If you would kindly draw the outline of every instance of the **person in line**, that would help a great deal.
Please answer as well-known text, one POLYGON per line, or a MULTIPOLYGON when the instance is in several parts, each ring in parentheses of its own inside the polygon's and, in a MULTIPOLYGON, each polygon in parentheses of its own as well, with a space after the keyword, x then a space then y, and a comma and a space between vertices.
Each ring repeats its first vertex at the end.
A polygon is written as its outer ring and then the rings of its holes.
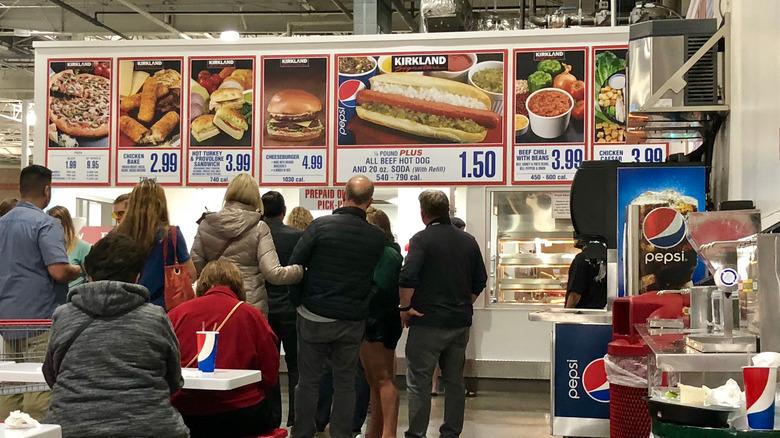
MULTIPOLYGON (((90 244, 84 241, 77 236, 74 224, 72 218, 68 209, 62 206, 55 206, 48 210, 48 214, 58 220, 64 231, 66 251, 71 265, 75 265, 81 267, 81 275, 76 279, 70 282, 68 286, 69 290, 87 281, 87 273, 84 267, 84 261, 91 248, 90 244)), ((58 303, 64 305, 66 296, 62 296, 58 303)))
POLYGON ((592 242, 586 237, 579 237, 574 247, 583 250, 575 256, 570 266, 565 306, 567 308, 592 309, 602 309, 606 307, 607 303, 606 264, 606 253, 603 244, 597 241, 592 242), (601 247, 601 251, 597 250, 601 247))
MULTIPOLYGON (((78 278, 82 268, 70 265, 65 246, 64 232, 61 225, 52 217, 43 212, 51 200, 52 171, 42 166, 32 164, 21 171, 19 183, 21 198, 16 207, 0 219, 0 319, 50 319, 57 305, 56 298, 58 293, 66 295, 68 283, 78 278)), ((0 333, 3 337, 5 360, 39 362, 44 355, 49 338, 48 331, 40 334, 15 332, 11 333, 0 333)), ((49 391, 0 396, 0 418, 6 418, 11 411, 21 410, 40 420, 49 404, 49 391)))
POLYGON ((205 325, 210 330, 215 326, 220 326, 216 354, 216 368, 261 370, 262 379, 258 384, 246 385, 230 391, 208 391, 183 389, 172 396, 172 404, 181 412, 193 438, 226 438, 264 435, 277 427, 273 420, 272 408, 265 394, 277 384, 279 368, 279 353, 277 349, 277 339, 260 311, 244 302, 246 298, 242 273, 236 265, 226 260, 216 260, 208 263, 203 269, 197 285, 196 298, 178 306, 169 313, 180 346, 182 366, 192 366, 197 363, 197 342, 196 333, 205 325))
POLYGON ((399 311, 398 279, 403 259, 400 253, 400 247, 395 241, 388 216, 383 211, 370 207, 367 211, 367 221, 381 229, 386 240, 383 254, 375 269, 367 323, 365 339, 361 346, 360 355, 366 377, 371 388, 371 417, 365 438, 396 438, 399 406, 399 395, 394 383, 395 369, 395 349, 402 332, 399 311))
POLYGON ((257 182, 248 174, 242 173, 232 180, 225 193, 223 207, 219 212, 208 214, 200 224, 192 248, 191 255, 196 270, 199 274, 208 262, 220 259, 230 261, 237 265, 243 274, 247 302, 260 310, 264 315, 268 315, 268 299, 265 284, 265 280, 280 285, 298 284, 304 272, 300 266, 282 266, 276 251, 270 229, 266 223, 262 221, 263 206, 257 182))
POLYGON ((113 205, 112 217, 116 222, 118 226, 121 223, 128 208, 128 202, 130 197, 130 193, 126 193, 119 196, 114 200, 113 205))
POLYGON ((44 423, 61 425, 63 438, 82 438, 116 436, 147 436, 185 438, 189 432, 181 416, 171 404, 170 396, 183 386, 178 343, 170 321, 162 308, 149 304, 149 290, 136 283, 145 264, 142 248, 128 236, 118 233, 110 233, 95 244, 85 259, 85 265, 91 280, 70 291, 67 304, 59 307, 54 313, 51 331, 51 339, 42 368, 46 382, 52 389, 51 404, 43 419, 44 423))
POLYGON ((291 287, 291 298, 298 311, 297 328, 298 336, 299 381, 295 391, 296 409, 293 436, 297 438, 311 438, 315 433, 315 421, 318 392, 324 360, 330 358, 333 371, 334 402, 331 417, 330 435, 334 438, 350 438, 352 418, 355 402, 355 376, 360 345, 363 339, 374 269, 383 252, 385 239, 381 231, 366 221, 366 209, 371 205, 374 188, 373 184, 366 176, 359 175, 351 177, 345 187, 343 207, 334 210, 332 215, 320 217, 308 227, 296 246, 290 259, 290 264, 300 264, 307 269, 302 287, 291 287))
POLYGON ((419 195, 422 222, 427 227, 413 236, 399 279, 400 313, 403 326, 409 328, 406 350, 407 364, 407 382, 409 402, 409 427, 404 435, 408 438, 421 438, 426 436, 430 414, 430 385, 435 365, 439 363, 442 373, 441 379, 445 392, 445 406, 444 421, 440 428, 440 438, 459 437, 463 427, 465 404, 465 384, 463 376, 466 349, 473 312, 473 304, 486 285, 487 275, 482 254, 474 237, 453 227, 449 215, 449 202, 445 194, 438 190, 426 190, 419 195))
MULTIPOLYGON (((269 305, 268 323, 284 348, 287 371, 289 396, 288 401, 288 414, 286 422, 286 427, 291 427, 294 423, 294 389, 298 381, 296 311, 289 298, 288 286, 274 284, 269 280, 266 284, 269 305)), ((264 215, 263 219, 269 227, 281 266, 287 266, 292 251, 303 233, 302 231, 282 223, 286 213, 285 199, 280 192, 270 191, 262 195, 264 215)), ((278 383, 268 394, 268 398, 273 400, 274 408, 278 410, 278 416, 281 420, 282 400, 281 395, 281 388, 278 383)))
POLYGON ((310 211, 303 207, 299 206, 293 208, 287 217, 286 225, 290 226, 297 229, 301 231, 305 231, 308 226, 312 223, 314 219, 310 211))
MULTIPOLYGON (((431 396, 434 397, 438 396, 438 378, 441 373, 438 363, 434 371, 432 382, 431 396)), ((462 219, 452 216, 451 221, 453 226, 460 230, 465 230, 466 224, 462 219)), ((476 396, 476 393, 466 389, 465 393, 467 397, 472 397, 476 396)))
POLYGON ((164 267, 175 263, 174 253, 189 274, 191 279, 195 279, 197 274, 187 248, 186 242, 179 228, 170 224, 167 202, 164 190, 155 180, 147 179, 140 182, 133 188, 128 201, 128 209, 119 225, 115 228, 114 232, 129 236, 139 245, 145 257, 146 262, 138 283, 149 290, 151 303, 165 308, 165 272, 164 267), (176 242, 175 251, 171 232, 176 229, 176 242), (167 245, 167 260, 163 260, 163 245, 167 245))
POLYGON ((16 207, 18 200, 15 198, 7 198, 1 201, 0 202, 0 217, 4 216, 6 214, 16 207))

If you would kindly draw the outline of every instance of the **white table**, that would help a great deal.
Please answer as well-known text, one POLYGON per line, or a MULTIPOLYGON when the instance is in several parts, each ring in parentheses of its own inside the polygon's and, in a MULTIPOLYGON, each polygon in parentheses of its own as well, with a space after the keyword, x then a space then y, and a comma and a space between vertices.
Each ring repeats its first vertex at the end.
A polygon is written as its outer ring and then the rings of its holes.
POLYGON ((7 429, 4 424, 0 424, 0 438, 62 438, 61 427, 58 425, 42 425, 38 428, 7 429))
MULTIPOLYGON (((213 390, 230 390, 261 381, 261 372, 257 370, 216 369, 214 373, 201 373, 195 368, 183 368, 184 389, 213 390)), ((41 363, 28 363, 0 362, 0 382, 45 383, 41 363)))

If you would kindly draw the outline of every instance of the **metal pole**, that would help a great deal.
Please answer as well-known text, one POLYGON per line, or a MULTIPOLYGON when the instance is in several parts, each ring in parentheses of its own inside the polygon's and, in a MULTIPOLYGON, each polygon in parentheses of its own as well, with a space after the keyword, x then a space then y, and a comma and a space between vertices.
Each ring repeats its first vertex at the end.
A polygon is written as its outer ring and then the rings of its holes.
POLYGON ((617 26, 617 0, 611 0, 610 5, 610 25, 613 27, 617 26))
POLYGON ((520 30, 521 29, 525 29, 525 15, 526 17, 525 11, 526 3, 525 5, 525 0, 520 0, 519 9, 520 30))
POLYGON ((21 119, 22 128, 21 145, 20 166, 21 170, 28 166, 29 160, 29 134, 28 117, 29 105, 30 101, 27 99, 22 100, 21 119))

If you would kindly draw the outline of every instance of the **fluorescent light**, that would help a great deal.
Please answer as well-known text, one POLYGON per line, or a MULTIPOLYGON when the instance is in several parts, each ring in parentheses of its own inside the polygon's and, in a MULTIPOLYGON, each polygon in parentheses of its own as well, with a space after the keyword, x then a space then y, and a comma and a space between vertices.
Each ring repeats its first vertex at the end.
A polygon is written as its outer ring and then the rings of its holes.
POLYGON ((37 120, 37 117, 35 112, 33 111, 29 111, 27 117, 27 125, 30 126, 34 126, 37 120))
POLYGON ((220 39, 224 41, 230 41, 228 42, 236 41, 240 39, 240 36, 238 32, 233 30, 229 30, 227 31, 223 31, 220 35, 220 39))

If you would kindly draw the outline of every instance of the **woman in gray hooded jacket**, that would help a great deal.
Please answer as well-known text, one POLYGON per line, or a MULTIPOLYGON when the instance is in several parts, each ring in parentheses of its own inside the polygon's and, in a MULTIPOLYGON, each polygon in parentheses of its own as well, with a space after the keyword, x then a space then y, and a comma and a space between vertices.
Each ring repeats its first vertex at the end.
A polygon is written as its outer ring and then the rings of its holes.
POLYGON ((68 295, 68 303, 56 309, 53 316, 50 341, 42 368, 47 384, 52 388, 50 404, 42 423, 61 425, 63 438, 119 437, 140 436, 175 438, 185 438, 190 435, 181 415, 171 404, 170 396, 182 388, 179 345, 171 323, 162 308, 149 303, 149 290, 137 283, 145 263, 145 256, 139 245, 127 236, 113 232, 94 245, 84 261, 90 281, 71 290, 68 295))
POLYGON ((191 251, 191 257, 199 275, 207 263, 221 258, 237 265, 242 273, 247 297, 247 303, 257 308, 267 317, 268 313, 268 305, 265 280, 277 285, 287 285, 299 283, 303 275, 303 268, 299 265, 281 267, 268 225, 261 220, 263 208, 258 183, 249 174, 239 174, 229 185, 225 194, 223 207, 219 212, 207 214, 200 224, 191 251))

